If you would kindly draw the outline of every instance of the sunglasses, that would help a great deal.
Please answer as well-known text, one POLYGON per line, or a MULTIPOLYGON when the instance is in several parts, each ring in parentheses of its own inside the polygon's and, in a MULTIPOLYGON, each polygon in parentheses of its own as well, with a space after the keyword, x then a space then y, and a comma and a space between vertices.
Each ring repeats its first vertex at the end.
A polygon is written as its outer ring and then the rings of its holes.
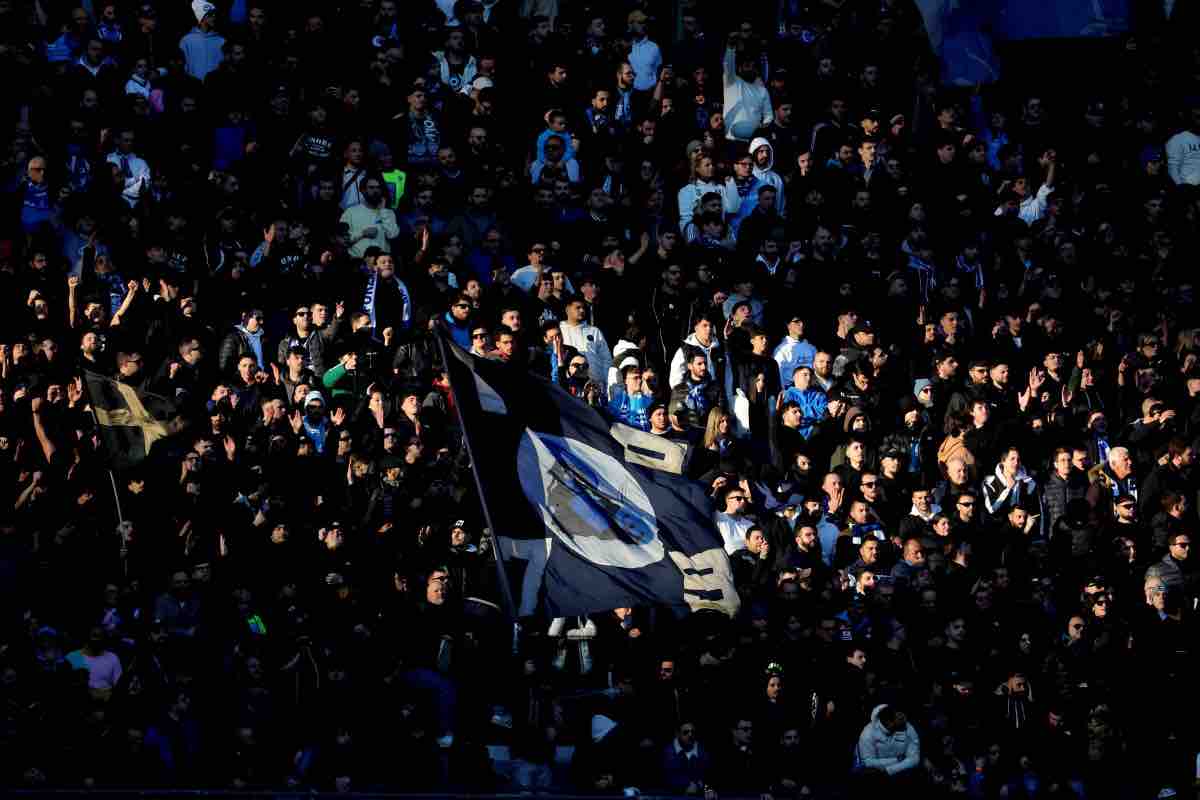
POLYGON ((309 311, 305 310, 303 311, 297 311, 295 314, 296 317, 306 317, 310 316, 309 311))
POLYGON ((860 483, 860 486, 864 488, 874 488, 878 485, 876 481, 865 481, 860 483))

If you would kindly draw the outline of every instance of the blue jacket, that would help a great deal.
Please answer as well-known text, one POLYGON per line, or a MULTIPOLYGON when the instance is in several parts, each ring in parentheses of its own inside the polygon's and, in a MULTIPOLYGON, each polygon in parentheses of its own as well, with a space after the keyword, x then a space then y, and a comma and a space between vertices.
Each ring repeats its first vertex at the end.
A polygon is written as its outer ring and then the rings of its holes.
POLYGON ((805 390, 800 390, 793 386, 786 390, 783 397, 783 403, 795 402, 800 406, 803 416, 798 432, 807 440, 812 434, 815 427, 825 416, 827 407, 828 399, 825 393, 817 389, 810 388, 805 390))
POLYGON ((616 388, 614 397, 610 401, 608 407, 609 413, 626 424, 647 432, 650 428, 648 416, 649 410, 654 401, 654 396, 647 394, 640 394, 632 397, 627 394, 624 388, 616 388))
POLYGON ((448 330, 456 343, 465 350, 470 350, 472 343, 471 336, 472 326, 469 318, 465 323, 461 324, 457 322, 451 313, 448 311, 444 314, 443 318, 448 330))

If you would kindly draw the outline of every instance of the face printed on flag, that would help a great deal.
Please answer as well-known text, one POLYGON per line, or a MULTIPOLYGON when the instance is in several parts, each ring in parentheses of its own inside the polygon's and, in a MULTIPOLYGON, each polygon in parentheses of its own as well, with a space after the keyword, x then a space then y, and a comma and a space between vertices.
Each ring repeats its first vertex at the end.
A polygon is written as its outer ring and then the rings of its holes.
POLYGON ((657 531, 658 525, 650 499, 626 467, 612 457, 580 441, 527 429, 518 449, 518 469, 522 488, 530 504, 539 511, 547 527, 561 543, 593 564, 637 569, 659 562, 666 553, 657 531))

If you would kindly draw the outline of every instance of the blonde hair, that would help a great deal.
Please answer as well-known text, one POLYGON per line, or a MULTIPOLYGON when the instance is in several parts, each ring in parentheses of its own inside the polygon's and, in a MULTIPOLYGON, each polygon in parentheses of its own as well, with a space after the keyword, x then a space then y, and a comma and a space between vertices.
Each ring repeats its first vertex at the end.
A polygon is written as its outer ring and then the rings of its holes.
POLYGON ((711 408, 708 414, 703 442, 705 449, 715 449, 716 443, 720 436, 720 424, 722 420, 728 418, 728 414, 719 408, 711 408))

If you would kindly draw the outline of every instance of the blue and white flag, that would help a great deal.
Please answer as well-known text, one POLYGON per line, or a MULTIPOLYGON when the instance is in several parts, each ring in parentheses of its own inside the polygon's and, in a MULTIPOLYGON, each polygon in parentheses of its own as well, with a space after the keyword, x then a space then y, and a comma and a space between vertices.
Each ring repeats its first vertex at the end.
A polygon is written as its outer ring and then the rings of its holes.
POLYGON ((553 617, 579 615, 625 607, 662 605, 681 613, 711 608, 733 616, 740 605, 729 562, 702 488, 682 475, 683 453, 678 444, 606 419, 588 405, 518 365, 474 357, 458 347, 439 329, 449 379, 473 462, 482 500, 508 575, 520 568, 519 590, 514 592, 518 615, 527 616, 541 610, 553 617))
POLYGON ((943 83, 963 86, 995 82, 999 77, 999 66, 993 50, 993 39, 1011 41, 1048 38, 1077 39, 1121 35, 1129 30, 1129 0, 1057 0, 1051 3, 1040 0, 915 0, 923 19, 932 49, 942 61, 943 83))

